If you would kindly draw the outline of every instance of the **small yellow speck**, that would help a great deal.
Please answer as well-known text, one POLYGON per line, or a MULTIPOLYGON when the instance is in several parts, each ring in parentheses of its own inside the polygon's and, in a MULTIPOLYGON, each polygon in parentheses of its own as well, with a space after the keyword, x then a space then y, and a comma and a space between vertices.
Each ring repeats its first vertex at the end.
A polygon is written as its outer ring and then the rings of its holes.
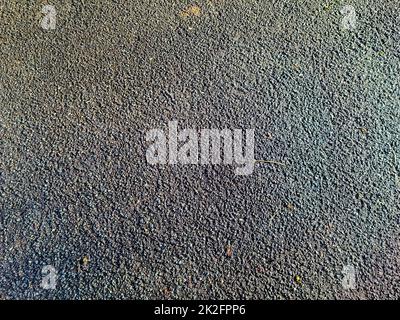
POLYGON ((184 10, 179 13, 180 17, 185 18, 187 18, 191 16, 199 17, 200 16, 202 11, 200 7, 196 5, 191 5, 193 6, 190 6, 184 10))

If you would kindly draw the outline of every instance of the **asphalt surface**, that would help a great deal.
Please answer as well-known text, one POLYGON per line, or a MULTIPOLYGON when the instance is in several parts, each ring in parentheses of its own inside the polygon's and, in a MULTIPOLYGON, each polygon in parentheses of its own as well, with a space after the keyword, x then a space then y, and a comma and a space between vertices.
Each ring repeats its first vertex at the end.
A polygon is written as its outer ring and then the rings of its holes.
POLYGON ((42 1, 0 1, 0 297, 4 299, 127 299, 192 299, 196 298, 227 299, 398 299, 400 294, 400 141, 400 3, 396 0, 313 1, 199 0, 195 2, 177 0, 51 1, 57 10, 57 29, 44 31, 40 26, 42 1), (256 159, 280 161, 286 165, 258 162, 252 175, 236 176, 231 166, 153 166, 146 163, 146 130, 166 127, 171 120, 179 120, 179 128, 255 128, 256 159), (42 267, 52 264, 59 274, 55 291, 41 289, 42 267), (355 30, 341 30, 343 4, 354 5, 358 17, 355 30), (352 265, 356 271, 356 288, 348 290, 342 286, 342 268, 352 265))

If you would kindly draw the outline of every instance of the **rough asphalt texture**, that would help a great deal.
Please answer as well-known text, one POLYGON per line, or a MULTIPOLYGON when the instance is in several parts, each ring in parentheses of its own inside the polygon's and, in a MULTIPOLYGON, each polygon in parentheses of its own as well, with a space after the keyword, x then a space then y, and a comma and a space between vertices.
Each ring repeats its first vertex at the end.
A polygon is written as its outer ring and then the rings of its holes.
POLYGON ((257 299, 400 298, 400 140, 400 4, 398 0, 299 0, 214 0, 180 1, 175 0, 41 1, 0 0, 0 297, 4 299, 98 299, 173 299, 194 298, 257 299), (231 166, 150 166, 146 161, 145 131, 154 128, 166 128, 170 120, 179 120, 179 128, 256 128, 256 159, 283 161, 287 166, 259 163, 251 176, 235 176, 231 166), (41 8, 47 2, 57 8, 57 29, 51 32, 40 28, 41 8), (353 4, 358 17, 356 31, 341 30, 342 5, 353 4), (42 268, 46 265, 54 265, 59 276, 56 290, 41 289, 42 268), (357 289, 344 290, 342 268, 352 264, 356 270, 357 289), (195 4, 202 10, 185 15, 181 12, 195 4))

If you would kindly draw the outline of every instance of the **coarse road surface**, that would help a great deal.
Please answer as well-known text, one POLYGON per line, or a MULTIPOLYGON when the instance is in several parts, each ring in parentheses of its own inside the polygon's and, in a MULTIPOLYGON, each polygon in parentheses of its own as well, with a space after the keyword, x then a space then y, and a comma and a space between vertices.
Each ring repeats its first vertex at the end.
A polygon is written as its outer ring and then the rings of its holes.
POLYGON ((398 299, 400 295, 400 1, 396 0, 212 0, 181 1, 173 0, 35 1, 0 0, 0 299, 13 299, 398 299), (233 165, 150 165, 146 159, 146 131, 156 128, 167 129, 171 120, 177 120, 179 128, 255 129, 255 159, 277 162, 257 162, 252 175, 235 175, 233 165), (56 29, 42 28, 43 5, 52 4, 56 10, 56 29), (53 266, 57 274, 55 290, 43 289, 44 266, 53 266), (346 4, 354 7, 354 15, 341 11, 346 4), (344 25, 347 19, 356 17, 356 24, 344 25))

